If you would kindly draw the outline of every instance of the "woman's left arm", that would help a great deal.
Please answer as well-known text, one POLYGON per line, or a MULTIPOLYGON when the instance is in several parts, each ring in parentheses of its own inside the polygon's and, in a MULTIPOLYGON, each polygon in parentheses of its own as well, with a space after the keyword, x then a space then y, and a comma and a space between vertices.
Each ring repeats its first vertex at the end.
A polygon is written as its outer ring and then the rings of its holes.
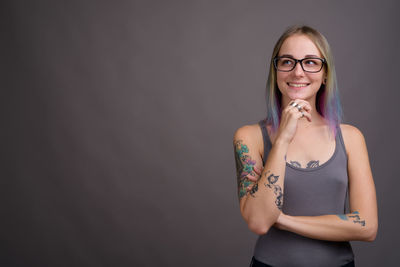
POLYGON ((348 241, 352 240, 367 241, 374 241, 377 233, 378 225, 377 205, 375 187, 369 162, 368 153, 364 138, 361 132, 355 127, 348 125, 341 125, 342 132, 348 158, 349 194, 350 209, 352 213, 346 214, 338 214, 315 216, 290 216, 282 213, 274 226, 280 229, 292 232, 309 238, 332 241, 348 241))

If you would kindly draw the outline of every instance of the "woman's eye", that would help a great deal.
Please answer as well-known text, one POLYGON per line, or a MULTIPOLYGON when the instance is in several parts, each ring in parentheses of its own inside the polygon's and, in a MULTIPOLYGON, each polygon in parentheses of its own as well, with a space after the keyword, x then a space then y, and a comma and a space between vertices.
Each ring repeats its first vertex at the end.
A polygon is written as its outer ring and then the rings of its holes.
POLYGON ((314 60, 306 60, 305 63, 307 65, 315 65, 318 63, 314 60))
POLYGON ((282 64, 287 65, 291 65, 292 63, 292 61, 290 60, 284 60, 283 59, 282 64))

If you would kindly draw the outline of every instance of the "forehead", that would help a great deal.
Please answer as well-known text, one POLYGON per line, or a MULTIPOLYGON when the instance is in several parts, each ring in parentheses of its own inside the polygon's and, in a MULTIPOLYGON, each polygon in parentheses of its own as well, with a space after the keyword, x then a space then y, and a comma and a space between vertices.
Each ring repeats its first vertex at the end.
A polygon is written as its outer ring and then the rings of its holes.
POLYGON ((294 57, 299 59, 303 58, 308 55, 314 55, 320 57, 321 57, 321 54, 319 50, 312 40, 307 36, 305 35, 296 34, 289 37, 284 41, 281 47, 279 52, 279 56, 284 55, 290 55, 294 57))

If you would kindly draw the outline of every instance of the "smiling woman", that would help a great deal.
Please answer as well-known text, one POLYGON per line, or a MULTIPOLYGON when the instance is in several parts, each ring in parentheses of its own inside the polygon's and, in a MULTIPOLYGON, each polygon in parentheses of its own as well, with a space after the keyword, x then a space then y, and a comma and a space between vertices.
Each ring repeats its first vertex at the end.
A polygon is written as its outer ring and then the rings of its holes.
POLYGON ((328 42, 318 31, 306 26, 296 27, 287 29, 275 46, 271 59, 267 88, 267 117, 257 124, 244 126, 238 129, 234 136, 240 211, 250 230, 260 235, 255 247, 251 266, 354 266, 354 256, 349 240, 373 241, 376 236, 378 225, 376 195, 365 142, 362 133, 355 127, 341 123, 341 111, 336 82, 335 70, 328 42), (350 204, 350 211, 346 212, 346 198, 350 204))
POLYGON ((325 59, 321 58, 321 54, 316 46, 310 38, 305 35, 296 34, 289 37, 283 43, 279 51, 278 56, 274 58, 275 66, 277 73, 277 85, 280 92, 283 96, 283 106, 287 106, 288 102, 293 99, 312 99, 318 91, 326 78, 325 71, 322 70, 325 59), (295 58, 302 58, 300 60, 295 58))

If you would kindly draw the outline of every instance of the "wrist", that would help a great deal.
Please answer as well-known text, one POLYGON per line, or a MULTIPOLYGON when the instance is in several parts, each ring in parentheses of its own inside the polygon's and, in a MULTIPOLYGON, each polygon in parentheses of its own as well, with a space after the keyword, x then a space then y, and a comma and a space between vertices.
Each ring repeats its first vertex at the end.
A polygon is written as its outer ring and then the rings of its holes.
POLYGON ((285 230, 289 229, 287 227, 289 219, 289 215, 287 215, 283 213, 281 213, 277 221, 278 227, 281 230, 285 230))
POLYGON ((277 147, 281 149, 284 149, 285 151, 286 152, 288 148, 290 142, 282 138, 277 138, 274 143, 273 146, 277 147))

